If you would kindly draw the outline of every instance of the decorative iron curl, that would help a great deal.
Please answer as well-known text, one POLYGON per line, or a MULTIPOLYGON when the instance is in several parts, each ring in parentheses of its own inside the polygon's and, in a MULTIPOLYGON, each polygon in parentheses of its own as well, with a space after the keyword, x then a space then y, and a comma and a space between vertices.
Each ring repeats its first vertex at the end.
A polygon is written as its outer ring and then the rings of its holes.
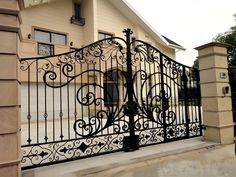
POLYGON ((23 71, 27 71, 32 63, 33 62, 31 62, 24 60, 20 60, 21 66, 20 64, 20 69, 23 71))
MULTIPOLYGON (((114 130, 116 132, 120 131, 121 129, 125 129, 125 127, 115 123, 117 120, 117 122, 121 119, 118 117, 123 107, 124 106, 119 106, 119 105, 118 101, 117 104, 116 108, 112 107, 107 107, 107 110, 100 110, 96 112, 94 116, 88 118, 88 120, 80 119, 76 120, 74 124, 74 131, 79 135, 83 137, 88 137, 92 136, 113 125, 115 127, 114 130)), ((91 86, 95 88, 97 87, 101 89, 104 89, 104 87, 95 83, 91 84, 87 84, 83 85, 78 89, 77 94, 77 101, 83 106, 88 106, 93 105, 98 106, 103 102, 105 101, 104 98, 96 97, 95 93, 88 91, 86 91, 90 89, 85 89, 91 86)), ((112 96, 113 95, 110 95, 107 91, 107 95, 111 100, 112 96)), ((116 86, 115 84, 118 95, 119 96, 118 88, 117 84, 116 86)))
POLYGON ((126 59, 125 56, 126 52, 123 47, 121 43, 121 42, 125 44, 126 42, 121 38, 114 37, 110 38, 104 39, 77 50, 74 52, 74 56, 73 57, 77 63, 78 62, 80 64, 91 64, 95 65, 96 64, 98 59, 102 61, 106 61, 110 59, 116 59, 118 64, 123 65, 126 63, 126 59), (116 41, 119 40, 120 42, 116 41))
POLYGON ((76 134, 81 136, 84 137, 89 137, 94 135, 98 133, 101 128, 101 118, 108 118, 107 112, 102 110, 95 115, 97 116, 93 116, 89 118, 88 117, 88 121, 81 119, 76 120, 73 127, 76 134))
MULTIPOLYGON (((103 90, 106 89, 102 86, 95 83, 87 83, 89 84, 85 84, 80 87, 77 91, 77 95, 76 97, 78 102, 83 106, 89 106, 93 104, 95 104, 97 106, 101 104, 101 102, 104 102, 105 100, 105 99, 100 97, 96 97, 95 93, 93 92, 88 91, 87 93, 86 87, 89 88, 91 86, 95 88, 97 87, 103 89, 103 90), (86 93, 84 94, 82 95, 82 93, 86 93), (80 96, 82 96, 82 97, 81 99, 80 96)), ((110 99, 113 97, 107 92, 107 95, 109 98, 110 99)), ((118 87, 116 84, 116 87, 115 87, 117 91, 117 93, 119 93, 118 91, 118 87)))
MULTIPOLYGON (((141 103, 138 105, 140 118, 136 120, 136 128, 137 130, 143 127, 144 129, 148 129, 149 122, 153 122, 157 123, 161 125, 169 125, 173 123, 176 119, 176 115, 173 111, 169 111, 169 100, 171 97, 171 88, 168 84, 164 83, 156 83, 149 88, 148 92, 145 87, 147 86, 147 81, 152 77, 158 77, 159 73, 160 72, 154 73, 150 74, 152 75, 147 76, 147 74, 144 70, 140 70, 135 73, 134 77, 137 77, 138 73, 140 73, 141 79, 143 81, 141 85, 141 91, 140 93, 141 103), (147 121, 143 121, 143 124, 137 123, 140 119, 147 119, 147 121), (151 97, 152 93, 157 90, 159 90, 159 94, 157 94, 151 97), (162 88, 161 85, 164 85, 164 90, 160 90, 158 89, 162 88)), ((135 94, 135 99, 138 104, 139 101, 138 99, 135 94)))
POLYGON ((141 62, 146 62, 150 65, 154 63, 154 62, 158 64, 159 66, 160 60, 160 51, 159 51, 154 47, 149 44, 139 40, 135 40, 133 41, 132 41, 130 45, 136 44, 134 45, 136 45, 132 53, 132 65, 137 66, 141 64, 141 62))

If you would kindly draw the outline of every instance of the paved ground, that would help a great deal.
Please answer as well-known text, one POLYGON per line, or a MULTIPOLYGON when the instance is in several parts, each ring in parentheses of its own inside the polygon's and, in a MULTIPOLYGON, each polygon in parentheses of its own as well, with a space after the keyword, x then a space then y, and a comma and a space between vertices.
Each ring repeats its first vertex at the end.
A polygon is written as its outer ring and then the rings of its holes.
POLYGON ((202 141, 202 137, 180 141, 141 148, 140 150, 128 153, 122 152, 114 153, 91 158, 84 159, 76 161, 38 168, 31 170, 23 171, 23 177, 236 177, 236 159, 235 155, 234 144, 222 146, 214 143, 202 141))
POLYGON ((139 177, 236 177, 236 159, 234 151, 234 145, 229 145, 227 146, 214 146, 202 149, 170 156, 164 157, 148 160, 138 163, 126 165, 115 168, 110 169, 95 173, 84 175, 77 175, 77 177, 139 177))

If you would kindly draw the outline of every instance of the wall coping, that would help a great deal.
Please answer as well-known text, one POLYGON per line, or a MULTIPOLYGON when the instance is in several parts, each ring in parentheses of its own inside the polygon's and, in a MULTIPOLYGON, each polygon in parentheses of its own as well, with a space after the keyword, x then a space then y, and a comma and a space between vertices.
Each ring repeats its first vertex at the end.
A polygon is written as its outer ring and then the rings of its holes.
POLYGON ((202 49, 215 46, 220 47, 226 47, 226 48, 230 47, 230 45, 225 43, 214 42, 210 42, 210 43, 205 44, 195 48, 193 49, 198 50, 202 50, 202 49))

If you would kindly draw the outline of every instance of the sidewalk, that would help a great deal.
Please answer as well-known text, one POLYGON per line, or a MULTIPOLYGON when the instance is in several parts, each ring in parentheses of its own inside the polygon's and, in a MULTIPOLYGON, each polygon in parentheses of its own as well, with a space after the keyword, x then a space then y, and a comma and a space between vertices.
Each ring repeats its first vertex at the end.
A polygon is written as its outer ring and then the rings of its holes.
POLYGON ((211 177, 211 171, 214 177, 225 177, 219 173, 225 171, 226 177, 232 177, 226 175, 232 171, 232 174, 236 174, 236 159, 234 153, 234 145, 222 146, 214 143, 202 141, 202 137, 195 138, 152 146, 140 148, 140 150, 132 152, 121 152, 85 159, 44 167, 38 168, 31 170, 23 171, 23 177, 98 177, 173 177, 190 177, 200 177, 202 176, 211 177), (223 171, 220 167, 220 164, 224 166, 223 171), (219 175, 216 174, 218 170, 219 175))

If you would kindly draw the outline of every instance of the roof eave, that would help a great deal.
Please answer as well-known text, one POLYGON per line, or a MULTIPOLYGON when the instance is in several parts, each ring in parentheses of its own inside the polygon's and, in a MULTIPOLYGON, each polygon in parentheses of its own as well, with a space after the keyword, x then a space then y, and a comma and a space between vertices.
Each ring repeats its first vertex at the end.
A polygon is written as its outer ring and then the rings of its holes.
POLYGON ((172 48, 184 51, 187 49, 181 46, 170 44, 167 45, 171 48, 172 48))

